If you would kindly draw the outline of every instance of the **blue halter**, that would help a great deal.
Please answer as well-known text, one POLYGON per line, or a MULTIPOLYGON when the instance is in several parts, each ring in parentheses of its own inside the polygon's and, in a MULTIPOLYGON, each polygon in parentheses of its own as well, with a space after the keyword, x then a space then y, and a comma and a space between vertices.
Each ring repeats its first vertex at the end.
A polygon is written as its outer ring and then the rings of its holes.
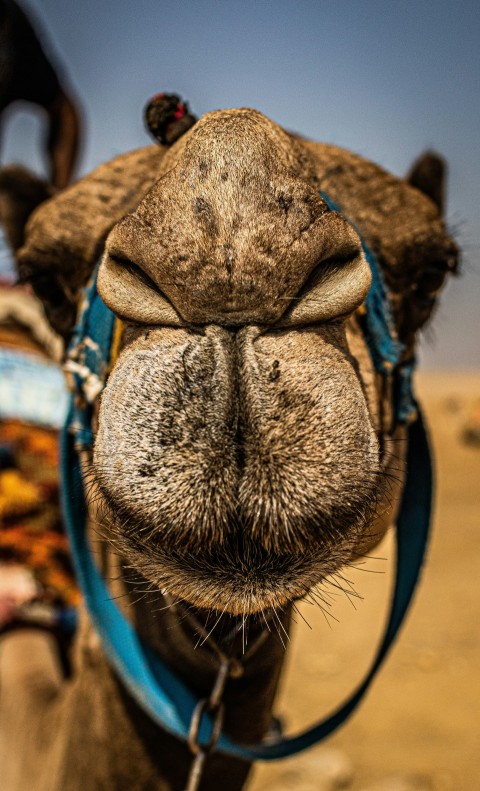
MULTIPOLYGON (((67 366, 74 384, 70 412, 62 437, 62 483, 64 515, 77 577, 92 621, 101 638, 106 655, 134 699, 157 724, 181 740, 186 740, 193 712, 199 701, 189 689, 159 658, 139 636, 117 607, 93 561, 88 545, 86 533, 87 511, 79 453, 93 447, 92 422, 93 401, 104 385, 109 365, 115 318, 97 293, 96 273, 86 293, 83 309, 73 338, 67 366)), ((298 735, 267 744, 240 745, 222 734, 215 749, 246 760, 271 760, 292 755, 324 739, 340 726, 358 706, 383 662, 405 617, 420 575, 429 533, 432 489, 432 472, 427 436, 412 394, 412 365, 401 364, 402 347, 396 337, 391 309, 377 260, 362 240, 363 250, 372 271, 372 285, 366 300, 365 334, 375 368, 381 375, 394 377, 396 384, 396 422, 409 422, 409 435, 406 478, 397 525, 396 577, 389 617, 381 644, 367 675, 348 700, 324 720, 298 735)), ((198 739, 202 743, 208 742, 212 726, 210 718, 204 715, 198 739)), ((327 199, 331 209, 339 209, 327 199)))

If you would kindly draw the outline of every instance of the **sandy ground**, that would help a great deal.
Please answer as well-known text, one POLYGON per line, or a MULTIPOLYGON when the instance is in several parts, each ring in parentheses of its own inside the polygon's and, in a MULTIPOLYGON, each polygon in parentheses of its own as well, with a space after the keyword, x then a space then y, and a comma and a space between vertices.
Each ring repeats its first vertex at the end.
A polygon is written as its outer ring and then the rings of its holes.
MULTIPOLYGON (((462 438, 463 427, 475 411, 480 424, 480 373, 467 375, 427 374, 418 379, 417 390, 430 426, 437 471, 437 493, 434 529, 428 560, 416 598, 396 645, 363 704, 347 724, 324 744, 286 761, 256 766, 248 791, 331 791, 344 788, 353 791, 479 791, 480 780, 480 445, 467 445, 462 438)), ((333 711, 360 680, 373 655, 383 628, 392 581, 393 537, 390 533, 364 566, 348 570, 348 576, 363 599, 355 601, 355 610, 345 596, 339 595, 328 624, 315 606, 304 604, 301 611, 311 628, 299 618, 288 651, 287 669, 277 709, 290 732, 296 732, 333 711)))
MULTIPOLYGON (((469 415, 480 402, 480 374, 427 374, 418 377, 417 390, 429 424, 436 463, 437 491, 433 537, 420 588, 399 639, 365 702, 349 722, 324 744, 290 760, 258 766, 248 791, 329 791, 338 787, 357 791, 478 791, 480 785, 480 447, 464 444, 461 432, 469 415)), ((312 627, 311 631, 300 619, 289 648, 288 666, 278 708, 289 731, 296 731, 333 710, 359 680, 373 654, 382 629, 392 577, 393 542, 391 533, 361 570, 351 570, 348 575, 363 598, 354 609, 342 595, 333 611, 338 621, 328 625, 317 608, 304 604, 302 612, 312 627)))

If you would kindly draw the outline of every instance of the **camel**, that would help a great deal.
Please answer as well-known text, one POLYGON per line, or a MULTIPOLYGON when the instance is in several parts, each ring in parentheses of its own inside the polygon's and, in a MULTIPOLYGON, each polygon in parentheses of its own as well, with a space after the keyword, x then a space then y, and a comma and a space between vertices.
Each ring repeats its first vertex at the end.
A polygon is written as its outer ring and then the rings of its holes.
MULTIPOLYGON (((394 414, 394 375, 378 375, 365 335, 364 308, 372 277, 363 244, 374 252, 385 281, 403 366, 413 359, 419 332, 430 318, 445 277, 457 267, 458 251, 442 220, 442 166, 435 154, 422 156, 404 181, 355 154, 290 134, 254 109, 233 109, 207 113, 171 145, 155 145, 121 155, 41 205, 30 216, 17 254, 21 276, 31 282, 55 331, 69 338, 84 288, 99 260, 97 291, 118 320, 118 348, 103 392, 94 399, 95 445, 81 457, 89 492, 91 529, 110 590, 143 639, 208 706, 221 685, 225 733, 240 744, 275 738, 271 713, 284 657, 281 635, 288 632, 296 601, 336 579, 342 568, 372 549, 395 519, 405 477, 408 425, 394 414)), ((82 611, 68 679, 60 673, 52 636, 32 630, 4 637, 1 649, 1 719, 7 791, 75 791, 79 789, 240 790, 248 779, 251 762, 217 752, 199 760, 194 778, 189 746, 158 726, 130 694, 110 664, 88 612, 82 611)), ((26 216, 13 205, 8 217, 26 216)))

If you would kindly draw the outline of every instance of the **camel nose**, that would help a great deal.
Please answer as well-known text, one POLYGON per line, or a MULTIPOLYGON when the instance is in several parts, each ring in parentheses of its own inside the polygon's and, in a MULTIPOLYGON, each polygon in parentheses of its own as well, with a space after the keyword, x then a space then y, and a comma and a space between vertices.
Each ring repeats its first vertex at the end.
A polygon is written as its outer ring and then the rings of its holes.
POLYGON ((110 235, 99 275, 98 288, 106 304, 122 318, 151 325, 214 325, 232 328, 248 325, 278 325, 282 326, 309 325, 348 315, 363 301, 369 289, 371 276, 357 233, 341 215, 334 211, 318 209, 312 219, 292 238, 291 228, 285 233, 278 232, 268 212, 254 224, 244 223, 235 236, 231 234, 198 251, 190 238, 184 238, 181 261, 171 251, 165 250, 134 215, 127 216, 110 235))
MULTIPOLYGON (((197 278, 186 276, 184 293, 172 293, 171 297, 177 311, 188 323, 231 327, 248 325, 307 324, 322 322, 349 314, 364 300, 371 283, 370 269, 363 254, 360 239, 351 225, 338 212, 327 210, 323 213, 319 210, 292 238, 291 228, 279 241, 279 245, 267 244, 265 240, 275 235, 276 230, 271 217, 269 232, 264 228, 255 234, 255 224, 244 221, 245 229, 222 244, 212 245, 197 278)), ((258 225, 269 220, 268 216, 258 220, 258 225)))

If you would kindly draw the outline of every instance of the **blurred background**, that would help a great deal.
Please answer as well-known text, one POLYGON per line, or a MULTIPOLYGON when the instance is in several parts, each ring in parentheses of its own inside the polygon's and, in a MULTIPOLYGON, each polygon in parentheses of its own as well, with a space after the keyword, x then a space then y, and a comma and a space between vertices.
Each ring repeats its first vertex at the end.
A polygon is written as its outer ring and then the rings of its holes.
MULTIPOLYGON (((228 0, 123 0, 29 0, 23 3, 55 64, 64 65, 64 82, 83 108, 84 137, 78 175, 117 154, 150 143, 143 126, 142 111, 147 98, 161 90, 179 92, 197 115, 220 107, 253 106, 287 128, 319 140, 344 146, 378 163, 397 175, 404 175, 415 158, 428 147, 446 156, 450 169, 447 210, 449 227, 464 250, 463 275, 449 285, 435 321, 435 329, 428 332, 422 343, 423 364, 430 368, 468 369, 480 367, 478 307, 480 291, 480 203, 477 190, 480 183, 480 49, 480 10, 475 0, 423 0, 413 3, 384 0, 337 0, 333 3, 320 0, 245 0, 241 3, 228 0)), ((4 126, 1 162, 19 161, 43 172, 38 139, 46 120, 33 106, 17 104, 4 126)))
MULTIPOLYGON (((151 143, 142 123, 146 100, 159 91, 179 92, 197 115, 220 108, 252 105, 291 131, 351 149, 402 177, 422 150, 433 149, 445 156, 449 165, 447 223, 464 252, 462 274, 448 285, 433 325, 422 340, 419 391, 430 422, 437 461, 438 491, 435 529, 429 562, 414 608, 397 646, 362 709, 328 744, 282 764, 257 768, 250 791, 325 791, 340 787, 364 791, 474 791, 480 787, 479 676, 478 591, 480 438, 480 363, 479 322, 480 272, 480 156, 480 6, 474 1, 419 0, 415 2, 298 0, 294 1, 166 0, 31 0, 22 3, 69 92, 82 112, 82 141, 77 176, 121 152, 151 143)), ((289 728, 298 728, 328 712, 362 675, 381 630, 391 579, 393 540, 391 534, 364 567, 351 571, 352 582, 363 598, 354 610, 345 599, 335 609, 335 621, 305 605, 303 613, 314 632, 302 621, 297 625, 279 708, 289 728)), ((20 162, 43 174, 46 167, 40 144, 48 121, 37 107, 19 103, 5 111, 0 162, 20 162)), ((4 249, 0 261, 3 271, 11 265, 4 249)))

